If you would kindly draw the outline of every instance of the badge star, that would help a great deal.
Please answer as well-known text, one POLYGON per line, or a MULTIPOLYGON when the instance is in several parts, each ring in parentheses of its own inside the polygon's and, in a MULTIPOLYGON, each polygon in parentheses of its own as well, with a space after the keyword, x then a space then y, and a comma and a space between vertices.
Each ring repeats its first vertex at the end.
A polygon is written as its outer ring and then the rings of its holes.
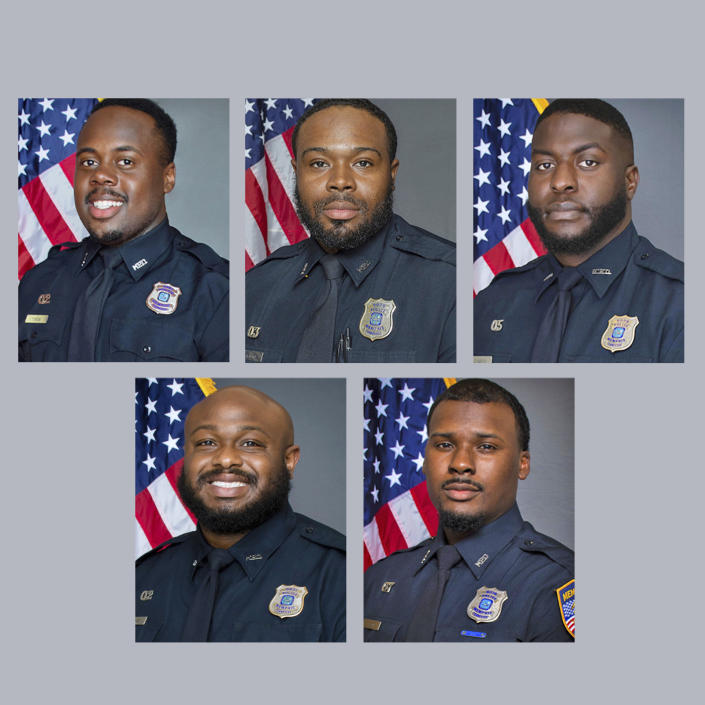
POLYGON ((185 383, 177 383, 174 378, 171 385, 165 385, 170 389, 172 393, 172 397, 178 394, 184 395, 182 389, 185 383))
POLYGON ((370 493, 372 496, 375 503, 379 501, 378 497, 379 493, 379 491, 374 485, 373 488, 370 493))
POLYGON ((486 155, 490 155, 490 144, 480 140, 480 144, 473 149, 477 150, 479 153, 479 159, 486 155))
POLYGON ((163 414, 170 419, 170 423, 174 423, 176 421, 181 421, 180 416, 181 410, 175 410, 171 405, 169 412, 163 414))
POLYGON ((384 389, 386 387, 392 388, 391 379, 392 378, 377 378, 378 380, 381 384, 380 391, 384 389))
POLYGON ((77 109, 72 108, 67 105, 66 109, 60 113, 65 116, 67 124, 71 119, 76 119, 77 109))
POLYGON ((148 454, 146 460, 142 461, 142 464, 145 464, 147 467, 147 471, 156 469, 155 466, 155 457, 153 457, 148 454))
POLYGON ((420 451, 416 459, 412 459, 412 461, 416 466, 416 471, 419 472, 422 470, 424 462, 424 457, 423 455, 420 451))
POLYGON ((425 424, 423 428, 421 431, 417 431, 417 434, 420 435, 420 443, 424 443, 428 440, 427 427, 425 424))
POLYGON ((531 170, 531 164, 525 157, 523 161, 523 162, 519 167, 522 171, 525 177, 528 175, 531 170))
POLYGON ((481 229, 479 226, 473 234, 476 240, 476 245, 483 241, 488 241, 485 235, 489 229, 481 229))
POLYGON ((167 453, 178 449, 178 442, 179 438, 174 438, 169 434, 167 440, 161 443, 167 446, 167 453))
POLYGON ((402 474, 398 474, 393 468, 393 471, 388 475, 383 476, 390 481, 390 488, 394 486, 395 484, 401 486, 400 479, 402 474))
POLYGON ((380 470, 380 460, 376 458, 373 463, 374 471, 377 474, 379 474, 380 470))
POLYGON ((482 201, 479 197, 473 207, 477 209, 477 213, 478 217, 481 213, 488 213, 487 207, 489 200, 482 201))
POLYGON ((510 126, 511 128, 511 122, 508 123, 501 119, 498 129, 502 137, 511 135, 510 126))
POLYGON ((157 414, 156 407, 157 400, 152 400, 148 398, 146 403, 145 405, 145 409, 148 416, 151 412, 157 414))
POLYGON ((404 445, 400 445, 398 440, 397 439, 394 446, 389 448, 390 451, 394 452, 395 456, 395 459, 403 455, 404 445))
POLYGON ((401 396, 401 401, 409 400, 413 400, 413 393, 416 388, 409 388, 407 383, 405 381, 403 389, 397 391, 401 396))
POLYGON ((501 209, 501 210, 497 215, 502 221, 503 225, 504 225, 511 220, 511 216, 509 210, 507 210, 503 205, 501 209))
POLYGON ((481 123, 481 128, 484 128, 490 126, 490 114, 486 113, 483 108, 480 116, 475 119, 481 123))
POLYGON ((148 427, 146 432, 145 432, 141 435, 145 436, 147 442, 154 442, 155 440, 155 433, 156 429, 153 429, 148 427))
POLYGON ((398 430, 401 431, 404 427, 404 429, 408 428, 407 423, 410 417, 408 416, 404 416, 401 411, 395 422, 398 426, 398 430))
POLYGON ((266 99, 266 108, 267 110, 276 108, 276 101, 277 100, 269 98, 271 99, 266 99))
POLYGON ((520 198, 522 201, 522 205, 526 205, 528 198, 528 193, 525 186, 524 186, 519 194, 516 194, 516 197, 520 198))
POLYGON ((20 121, 20 125, 29 125, 30 121, 30 114, 26 113, 23 108, 21 113, 17 116, 20 121))
POLYGON ((375 436, 376 444, 379 445, 383 445, 383 431, 379 430, 375 432, 375 436))
POLYGON ((508 195, 510 186, 510 182, 506 180, 502 177, 500 181, 497 185, 497 187, 503 195, 508 195))
POLYGON ((53 110, 53 103, 55 99, 50 100, 46 98, 41 101, 39 101, 39 103, 42 107, 44 113, 48 110, 53 110))
POLYGON ((505 150, 501 149, 499 154, 498 159, 502 167, 503 166, 508 165, 510 161, 510 152, 505 150))
POLYGON ((67 130, 65 130, 63 135, 62 135, 58 138, 61 139, 63 143, 64 148, 65 147, 69 144, 74 144, 73 139, 75 135, 75 133, 70 133, 69 134, 67 130))
POLYGON ((246 99, 245 102, 245 114, 249 113, 250 112, 254 112, 255 101, 250 101, 246 99))
POLYGON ((29 140, 19 136, 18 139, 18 152, 20 152, 24 150, 27 150, 27 145, 29 140))
POLYGON ((488 184, 491 182, 489 181, 490 171, 486 172, 481 169, 480 168, 478 174, 473 177, 474 179, 478 180, 478 188, 484 184, 488 184))
POLYGON ((530 144, 531 146, 533 136, 531 132, 529 132, 528 127, 525 131, 524 135, 522 135, 518 138, 524 141, 524 146, 525 148, 529 147, 530 144))
POLYGON ((372 402, 372 390, 365 383, 365 386, 363 392, 363 404, 368 401, 372 402))
POLYGON ((41 147, 34 153, 38 156, 40 164, 43 160, 48 160, 49 150, 42 147, 41 147))
POLYGON ((376 411, 377 411, 378 417, 383 416, 387 417, 386 410, 389 405, 387 404, 383 404, 381 400, 381 398, 378 403, 375 407, 376 411))
POLYGON ((283 111, 283 113, 286 119, 292 119, 293 117, 293 111, 288 104, 285 108, 283 111))
POLYGON ((39 126, 35 127, 40 133, 40 137, 50 134, 50 125, 46 125, 43 120, 42 120, 39 126))

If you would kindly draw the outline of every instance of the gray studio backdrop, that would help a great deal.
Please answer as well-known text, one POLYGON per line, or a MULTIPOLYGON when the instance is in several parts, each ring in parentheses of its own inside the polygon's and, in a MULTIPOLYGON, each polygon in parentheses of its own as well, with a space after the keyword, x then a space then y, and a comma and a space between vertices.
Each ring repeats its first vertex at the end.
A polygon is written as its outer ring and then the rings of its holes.
POLYGON ((177 147, 175 160, 176 174, 175 189, 165 198, 170 224, 192 239, 210 245, 220 256, 229 257, 229 108, 227 99, 154 99, 171 116, 177 126, 177 147))
POLYGON ((295 441, 301 448, 301 458, 295 469, 290 500, 293 509, 336 529, 344 534, 346 530, 346 512, 345 489, 346 484, 345 463, 346 414, 345 409, 345 379, 298 379, 218 378, 213 380, 218 389, 235 385, 243 385, 254 388, 270 396, 286 408, 293 420, 295 441))

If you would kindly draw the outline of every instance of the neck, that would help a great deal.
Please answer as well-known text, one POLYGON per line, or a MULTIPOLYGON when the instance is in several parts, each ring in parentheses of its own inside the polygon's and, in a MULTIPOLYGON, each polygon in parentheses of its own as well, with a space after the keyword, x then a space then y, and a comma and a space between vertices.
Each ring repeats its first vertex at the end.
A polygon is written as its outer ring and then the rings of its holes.
POLYGON ((229 548, 241 540, 249 531, 244 531, 233 534, 217 534, 201 526, 200 528, 202 533, 208 544, 215 548, 227 549, 229 548))

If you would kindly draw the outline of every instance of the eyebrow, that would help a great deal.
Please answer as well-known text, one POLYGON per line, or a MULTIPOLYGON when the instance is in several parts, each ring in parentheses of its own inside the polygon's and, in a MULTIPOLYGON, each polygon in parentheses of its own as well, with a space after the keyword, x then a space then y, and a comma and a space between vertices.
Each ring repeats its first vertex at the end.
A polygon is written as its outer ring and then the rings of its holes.
MULTIPOLYGON (((302 156, 306 155, 309 152, 326 153, 330 151, 328 148, 322 147, 311 147, 306 149, 302 152, 302 156)), ((377 154, 381 157, 383 156, 381 152, 377 149, 373 147, 367 147, 362 146, 358 147, 354 147, 354 151, 358 153, 360 152, 369 151, 375 152, 377 154)))
MULTIPOLYGON (((237 427, 237 432, 252 431, 257 431, 262 433, 268 437, 272 436, 262 427, 254 425, 242 425, 237 427)), ((198 431, 205 430, 216 432, 218 431, 218 426, 214 424, 208 424, 204 423, 194 428, 189 435, 192 435, 198 431)))
MULTIPOLYGON (((115 148, 110 151, 125 152, 131 152, 142 153, 139 149, 133 146, 127 145, 123 145, 115 148)), ((78 149, 76 153, 77 156, 86 153, 97 153, 96 149, 92 147, 83 147, 78 149)))
MULTIPOLYGON (((491 438, 501 440, 504 438, 501 435, 487 432, 479 432, 474 434, 475 437, 482 439, 491 438)), ((445 438, 451 438, 456 434, 449 432, 434 432, 428 437, 433 437, 437 436, 445 438)))
MULTIPOLYGON (((587 143, 576 148, 572 151, 572 154, 577 154, 581 152, 586 150, 596 148, 605 151, 603 146, 596 142, 587 143)), ((549 149, 533 148, 532 146, 532 155, 539 154, 552 155, 553 151, 549 149)))

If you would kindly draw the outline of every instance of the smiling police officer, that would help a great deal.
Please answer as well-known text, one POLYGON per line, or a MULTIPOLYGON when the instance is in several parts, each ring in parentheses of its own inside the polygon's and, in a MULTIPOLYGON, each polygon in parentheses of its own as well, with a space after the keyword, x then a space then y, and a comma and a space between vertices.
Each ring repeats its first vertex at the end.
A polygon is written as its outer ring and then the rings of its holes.
POLYGON ((497 362, 683 362, 683 264, 638 235, 631 219, 631 205, 639 180, 630 128, 621 113, 603 100, 563 99, 553 101, 539 117, 533 136, 531 168, 528 181, 528 212, 549 253, 521 267, 502 272, 474 300, 474 351, 479 360, 497 362))
POLYGON ((19 360, 26 361, 228 360, 228 263, 209 247, 191 240, 169 225, 164 198, 175 186, 176 127, 170 116, 154 102, 141 99, 107 99, 97 104, 81 131, 77 143, 74 195, 77 212, 90 237, 78 242, 53 247, 46 260, 29 271, 21 281, 19 293, 19 360))
POLYGON ((292 137, 298 217, 310 232, 311 239, 276 250, 270 257, 249 271, 246 278, 246 361, 253 362, 455 362, 455 244, 413 226, 392 212, 392 194, 399 165, 396 155, 397 132, 386 113, 366 99, 326 99, 314 104, 300 117, 292 137))
POLYGON ((290 415, 280 404, 257 390, 245 387, 231 387, 215 392, 193 407, 186 418, 183 471, 177 484, 182 500, 198 520, 197 530, 173 538, 138 559, 136 571, 136 641, 345 641, 345 538, 338 532, 293 511, 287 500, 292 476, 300 455, 290 415))
POLYGON ((512 393, 489 380, 464 379, 445 390, 432 405, 427 420, 428 437, 423 468, 429 496, 439 515, 438 536, 410 549, 394 553, 370 567, 365 574, 364 636, 366 641, 572 641, 574 636, 574 583, 573 552, 555 540, 536 531, 531 524, 523 521, 516 503, 518 483, 530 474, 529 423, 524 408, 512 393))

